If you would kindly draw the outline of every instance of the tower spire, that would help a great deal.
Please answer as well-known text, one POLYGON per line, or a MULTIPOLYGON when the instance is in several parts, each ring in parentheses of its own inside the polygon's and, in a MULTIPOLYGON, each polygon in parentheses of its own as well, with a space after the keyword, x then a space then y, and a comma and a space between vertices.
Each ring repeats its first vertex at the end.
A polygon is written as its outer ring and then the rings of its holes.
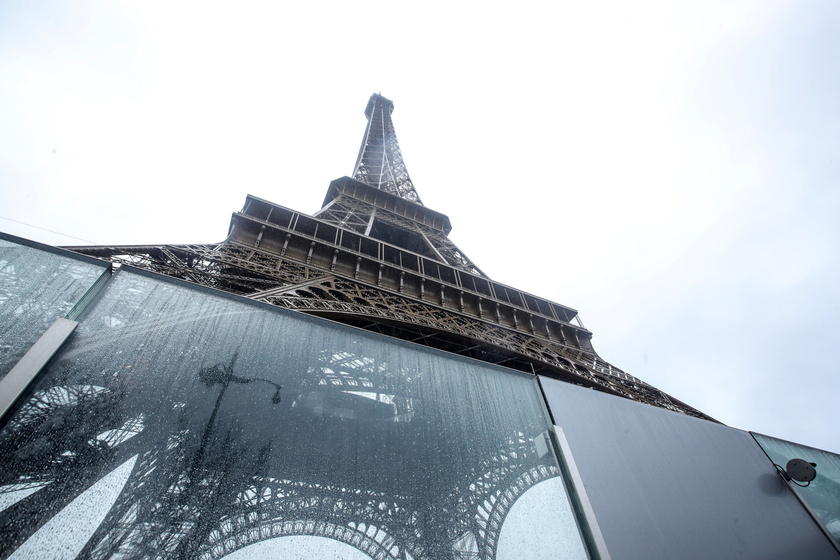
POLYGON ((392 101, 378 94, 372 94, 365 111, 368 122, 353 174, 354 179, 418 204, 423 205, 410 178, 403 160, 391 117, 394 106, 392 101))

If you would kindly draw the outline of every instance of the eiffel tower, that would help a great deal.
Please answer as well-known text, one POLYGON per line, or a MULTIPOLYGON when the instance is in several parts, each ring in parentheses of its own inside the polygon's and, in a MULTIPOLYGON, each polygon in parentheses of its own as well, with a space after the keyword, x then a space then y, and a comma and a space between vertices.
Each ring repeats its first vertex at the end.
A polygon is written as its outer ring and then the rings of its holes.
POLYGON ((365 110, 367 125, 352 177, 343 177, 330 183, 322 208, 311 216, 250 195, 241 211, 233 214, 226 240, 215 244, 135 246, 66 246, 72 251, 144 269, 264 302, 533 374, 539 374, 704 419, 712 418, 602 360, 591 346, 592 333, 582 326, 575 310, 491 280, 449 238, 450 218, 423 205, 405 166, 392 121, 393 102, 378 94, 372 95, 365 110))

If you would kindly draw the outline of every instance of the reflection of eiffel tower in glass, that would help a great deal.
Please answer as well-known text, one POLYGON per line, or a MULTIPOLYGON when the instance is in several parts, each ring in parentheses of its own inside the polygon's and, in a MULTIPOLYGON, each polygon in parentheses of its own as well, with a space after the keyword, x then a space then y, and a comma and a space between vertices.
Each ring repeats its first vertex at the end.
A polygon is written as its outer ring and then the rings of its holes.
POLYGON ((322 208, 313 217, 248 195, 243 210, 233 215, 228 237, 220 244, 190 245, 71 247, 74 251, 132 265, 272 304, 330 318, 366 329, 527 372, 537 373, 698 417, 707 416, 601 360, 591 346, 591 333, 581 325, 574 310, 490 280, 447 236, 451 228, 448 217, 423 206, 405 167, 391 120, 393 103, 380 95, 372 95, 365 111, 368 122, 352 179, 346 176, 331 182, 322 208))

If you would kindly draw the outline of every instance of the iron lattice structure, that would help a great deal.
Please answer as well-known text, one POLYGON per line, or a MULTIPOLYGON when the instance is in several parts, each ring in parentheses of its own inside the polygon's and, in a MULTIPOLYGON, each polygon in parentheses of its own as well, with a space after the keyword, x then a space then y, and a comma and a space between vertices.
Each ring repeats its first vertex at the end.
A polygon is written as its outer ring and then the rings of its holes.
POLYGON ((406 169, 392 123, 393 102, 375 93, 364 111, 368 121, 353 178, 345 177, 331 182, 321 210, 310 216, 249 195, 242 210, 232 215, 228 238, 217 244, 142 246, 75 246, 67 249, 113 262, 127 264, 286 308, 293 309, 526 372, 543 375, 711 421, 708 416, 602 360, 591 346, 592 333, 580 324, 575 310, 491 280, 447 237, 452 227, 447 216, 423 206, 406 169))
MULTIPOLYGON (((539 452, 532 435, 514 429, 491 447, 464 446, 466 466, 434 492, 434 502, 404 484, 387 485, 381 471, 358 474, 355 465, 332 465, 323 472, 313 468, 300 472, 268 465, 285 464, 269 442, 250 446, 233 438, 234 416, 227 433, 213 423, 223 392, 206 426, 173 406, 168 418, 145 408, 126 409, 115 390, 100 386, 61 384, 34 394, 5 432, 9 441, 50 441, 26 450, 21 461, 6 463, 0 486, 20 490, 21 484, 40 485, 41 501, 21 502, 0 530, 18 536, 6 545, 17 548, 28 534, 13 529, 16 522, 54 513, 90 484, 118 454, 133 473, 108 517, 80 555, 92 558, 219 558, 265 539, 296 535, 325 537, 351 545, 372 558, 402 560, 426 558, 494 559, 504 521, 518 497, 541 482, 559 476, 559 469, 539 452), (55 425, 48 420, 60 409, 73 420, 55 425), (49 512, 36 510, 49 503, 49 512)), ((242 210, 233 214, 227 238, 218 244, 69 247, 76 252, 135 267, 480 360, 573 383, 697 417, 709 417, 600 359, 573 309, 491 280, 449 238, 450 218, 422 205, 406 170, 391 120, 392 102, 375 94, 367 105, 368 124, 353 176, 332 181, 321 209, 312 216, 248 195, 242 210)), ((387 363, 377 364, 361 353, 320 351, 295 390, 284 382, 291 395, 307 395, 322 387, 346 398, 350 389, 386 393, 387 363)), ((263 381, 233 376, 234 354, 229 365, 201 369, 205 382, 227 374, 232 382, 263 381)), ((412 452, 412 439, 394 438, 395 457, 412 452)), ((311 446, 287 433, 285 444, 303 454, 311 446)), ((268 391, 278 393, 262 406, 275 407, 281 386, 269 381, 268 391)), ((395 398, 395 413, 411 415, 411 406, 395 398)))
POLYGON ((374 95, 370 99, 365 111, 368 122, 353 174, 355 179, 418 204, 422 204, 407 171, 399 146, 391 117, 393 110, 393 103, 380 95, 374 95))

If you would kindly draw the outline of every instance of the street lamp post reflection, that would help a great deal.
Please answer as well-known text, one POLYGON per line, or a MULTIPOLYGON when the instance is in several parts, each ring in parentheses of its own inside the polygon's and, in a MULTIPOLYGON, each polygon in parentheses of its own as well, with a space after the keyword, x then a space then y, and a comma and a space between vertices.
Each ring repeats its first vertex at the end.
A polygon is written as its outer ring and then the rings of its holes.
MULTIPOLYGON (((218 413, 225 394, 231 383, 246 384, 257 382, 267 383, 276 389, 270 401, 275 405, 281 403, 281 385, 270 380, 257 377, 243 377, 234 375, 234 367, 239 354, 236 350, 228 364, 219 363, 199 370, 198 375, 199 380, 209 388, 217 385, 221 385, 212 413, 207 421, 198 448, 188 471, 187 484, 190 488, 201 480, 205 458, 218 413)), ((182 515, 189 516, 194 524, 193 534, 179 544, 177 557, 184 558, 190 558, 194 557, 204 532, 197 527, 203 527, 205 523, 203 517, 201 508, 191 508, 185 506, 193 493, 185 490, 181 495, 182 505, 182 515)), ((210 498, 205 495, 205 500, 210 498)))
POLYGON ((190 480, 194 477, 197 470, 203 462, 205 454, 221 403, 227 390, 231 383, 246 384, 259 381, 267 383, 275 387, 275 392, 271 399, 274 405, 281 403, 281 385, 268 379, 253 377, 241 377, 233 374, 235 364, 238 357, 238 349, 233 355, 229 364, 218 364, 199 370, 198 377, 209 388, 220 383, 221 387, 211 414, 206 424, 194 462, 190 470, 190 480))
POLYGON ((277 389, 271 399, 273 404, 279 404, 281 401, 281 385, 270 380, 256 377, 242 377, 233 375, 233 368, 238 356, 238 351, 233 354, 230 364, 226 365, 220 363, 200 370, 199 377, 202 382, 209 387, 218 384, 222 384, 222 389, 218 401, 219 402, 230 383, 246 384, 258 381, 270 384, 277 389))

